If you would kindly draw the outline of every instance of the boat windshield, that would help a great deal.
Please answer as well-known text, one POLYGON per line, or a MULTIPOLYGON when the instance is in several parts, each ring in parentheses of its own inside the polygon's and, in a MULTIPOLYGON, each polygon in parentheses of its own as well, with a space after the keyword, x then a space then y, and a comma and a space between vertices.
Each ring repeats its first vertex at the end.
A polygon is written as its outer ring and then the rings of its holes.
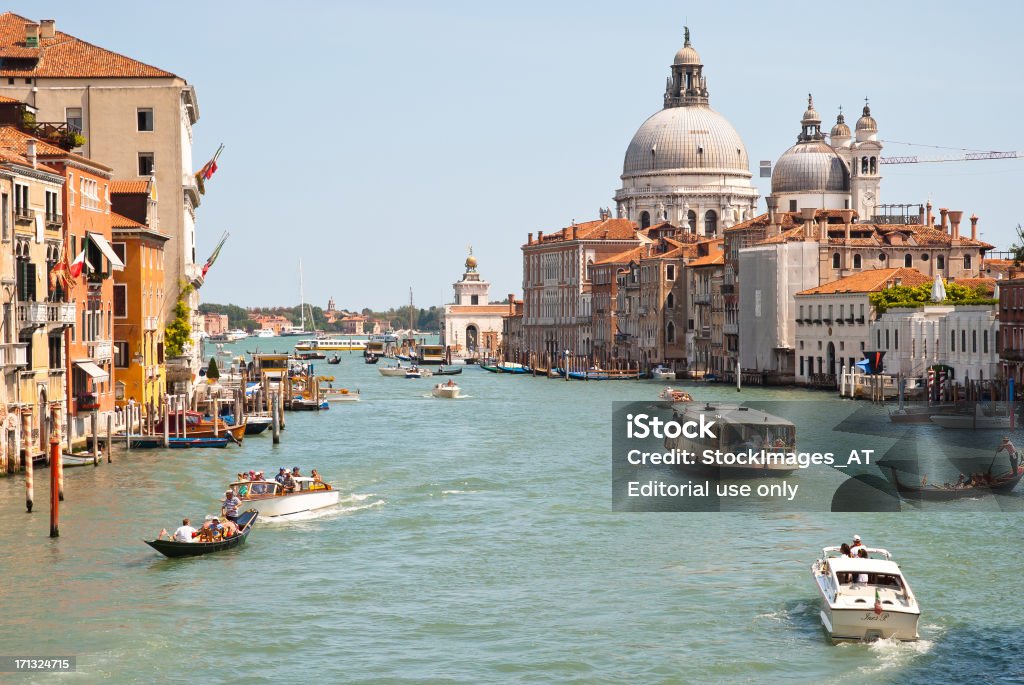
POLYGON ((239 498, 259 498, 277 495, 280 488, 279 484, 273 481, 255 481, 253 482, 237 482, 232 484, 231 488, 239 498))

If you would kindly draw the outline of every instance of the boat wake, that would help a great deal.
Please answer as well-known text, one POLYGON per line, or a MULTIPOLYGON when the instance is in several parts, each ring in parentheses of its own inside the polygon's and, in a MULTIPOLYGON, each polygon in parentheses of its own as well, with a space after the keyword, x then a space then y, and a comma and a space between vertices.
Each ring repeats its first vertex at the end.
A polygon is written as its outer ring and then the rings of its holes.
MULTIPOLYGON (((914 642, 903 642, 893 639, 884 639, 867 644, 868 652, 875 658, 874 662, 860 667, 858 671, 865 674, 873 674, 894 669, 902 669, 918 658, 928 653, 934 645, 934 640, 921 639, 914 642)), ((857 644, 845 644, 841 647, 857 648, 857 644)))

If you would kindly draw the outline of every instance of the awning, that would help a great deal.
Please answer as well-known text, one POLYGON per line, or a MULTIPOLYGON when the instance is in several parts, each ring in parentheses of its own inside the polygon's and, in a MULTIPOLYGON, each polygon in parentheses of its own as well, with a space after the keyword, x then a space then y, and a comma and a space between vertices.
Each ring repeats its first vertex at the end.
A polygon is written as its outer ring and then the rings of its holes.
POLYGON ((77 361, 73 363, 91 377, 94 382, 103 382, 109 380, 109 375, 103 368, 92 362, 86 361, 77 361))
POLYGON ((87 236, 97 247, 110 263, 113 270, 120 270, 124 268, 124 264, 114 251, 111 246, 102 235, 94 233, 88 232, 87 236))

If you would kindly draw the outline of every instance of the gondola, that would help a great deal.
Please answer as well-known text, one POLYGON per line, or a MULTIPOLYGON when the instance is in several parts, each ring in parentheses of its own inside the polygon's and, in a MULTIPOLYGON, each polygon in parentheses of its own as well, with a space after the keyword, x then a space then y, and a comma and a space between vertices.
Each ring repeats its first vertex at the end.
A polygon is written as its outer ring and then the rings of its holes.
POLYGON ((189 556, 198 556, 233 548, 244 543, 258 516, 258 511, 250 510, 238 516, 237 524, 240 530, 239 534, 228 539, 211 542, 179 542, 172 540, 163 540, 143 541, 149 546, 168 557, 173 558, 189 556))
POLYGON ((365 364, 376 364, 379 360, 379 356, 372 354, 368 354, 364 359, 365 364))
POLYGON ((921 486, 908 485, 900 482, 898 476, 894 474, 896 491, 906 499, 914 499, 936 501, 945 501, 969 497, 975 497, 993 494, 1007 494, 1012 491, 1024 476, 1024 470, 1020 470, 1015 476, 1008 476, 997 479, 993 485, 977 485, 969 487, 921 486))
POLYGON ((331 357, 332 358, 327 359, 327 363, 332 365, 336 365, 341 363, 341 358, 336 354, 331 357))
POLYGON ((454 375, 458 375, 462 373, 462 368, 448 368, 440 367, 433 372, 435 376, 454 375))
MULTIPOLYGON (((229 438, 229 433, 222 437, 168 437, 168 445, 171 449, 194 448, 225 448, 230 440, 238 442, 233 436, 229 438)), ((129 437, 132 449, 154 449, 163 447, 163 435, 143 436, 133 436, 129 437)))

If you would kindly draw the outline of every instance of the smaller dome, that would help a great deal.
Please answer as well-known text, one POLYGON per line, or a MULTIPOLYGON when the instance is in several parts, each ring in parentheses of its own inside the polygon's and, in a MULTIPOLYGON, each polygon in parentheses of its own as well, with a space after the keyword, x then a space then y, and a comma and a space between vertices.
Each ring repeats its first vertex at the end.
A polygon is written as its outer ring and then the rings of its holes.
POLYGON ((845 122, 844 114, 839 113, 837 117, 836 123, 831 130, 830 137, 832 138, 851 137, 851 131, 849 127, 845 122))
POLYGON ((805 140, 794 145, 779 158, 772 172, 771 183, 772 194, 791 193, 849 192, 849 176, 846 166, 834 149, 822 140, 805 140))
POLYGON ((856 131, 870 131, 877 132, 877 124, 875 120, 871 115, 869 106, 866 104, 863 109, 863 113, 856 123, 856 131))
POLYGON ((679 50, 676 54, 674 60, 674 65, 702 65, 701 60, 699 55, 695 49, 691 46, 689 31, 688 27, 684 27, 684 47, 679 50))
POLYGON ((811 93, 808 96, 808 108, 803 115, 802 122, 804 125, 813 124, 820 124, 821 120, 819 115, 814 108, 813 99, 811 93))

